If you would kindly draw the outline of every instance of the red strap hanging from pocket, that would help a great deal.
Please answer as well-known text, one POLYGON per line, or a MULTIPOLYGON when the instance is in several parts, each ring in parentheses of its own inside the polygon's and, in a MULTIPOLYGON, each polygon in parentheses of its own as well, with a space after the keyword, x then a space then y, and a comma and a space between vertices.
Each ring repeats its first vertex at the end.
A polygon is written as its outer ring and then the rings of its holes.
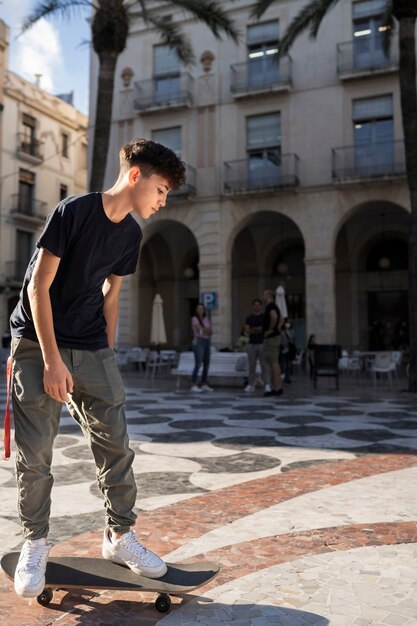
POLYGON ((12 373, 12 358, 13 357, 9 356, 7 362, 7 391, 6 408, 4 418, 4 460, 9 460, 11 453, 10 447, 11 427, 10 405, 11 399, 12 373))

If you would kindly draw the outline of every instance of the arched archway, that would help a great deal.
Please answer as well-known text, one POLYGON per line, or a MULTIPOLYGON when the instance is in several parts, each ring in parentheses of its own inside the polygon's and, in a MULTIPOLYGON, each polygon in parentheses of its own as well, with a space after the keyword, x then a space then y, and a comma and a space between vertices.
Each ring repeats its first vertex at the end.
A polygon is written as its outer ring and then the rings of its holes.
POLYGON ((408 238, 410 215, 406 210, 395 204, 382 201, 367 203, 356 208, 340 229, 336 241, 336 287, 337 341, 345 348, 377 350, 406 348, 408 340, 408 238))
POLYGON ((164 316, 168 342, 167 346, 182 350, 189 346, 191 339, 190 318, 199 297, 199 254, 197 242, 193 234, 186 226, 172 220, 164 220, 154 224, 152 230, 148 228, 146 242, 142 245, 139 262, 138 317, 138 333, 139 345, 144 346, 149 345, 152 304, 155 294, 159 293, 163 299, 164 307, 164 316))
POLYGON ((266 288, 276 289, 280 284, 285 288, 289 315, 294 325, 297 345, 301 348, 305 345, 305 295, 304 240, 300 230, 293 220, 281 214, 272 211, 258 213, 251 216, 237 233, 232 246, 232 269, 233 337, 237 338, 246 318, 250 313, 250 304, 253 298, 261 296, 266 288))

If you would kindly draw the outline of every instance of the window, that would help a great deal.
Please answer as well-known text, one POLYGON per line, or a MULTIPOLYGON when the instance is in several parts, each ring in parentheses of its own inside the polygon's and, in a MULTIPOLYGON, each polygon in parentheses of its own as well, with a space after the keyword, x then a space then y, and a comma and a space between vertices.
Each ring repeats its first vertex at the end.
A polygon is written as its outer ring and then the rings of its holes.
POLYGON ((35 193, 35 174, 27 170, 21 169, 19 171, 19 180, 18 203, 18 211, 27 215, 34 215, 35 193))
POLYGON ((36 119, 30 115, 24 113, 22 117, 22 124, 21 147, 22 151, 33 156, 37 156, 36 126, 36 119))
POLYGON ((68 186, 64 184, 60 184, 59 197, 60 201, 61 200, 65 199, 68 195, 68 186))
POLYGON ((181 157, 181 127, 174 127, 170 128, 152 131, 152 139, 156 142, 161 144, 169 148, 175 152, 178 157, 181 157))
POLYGON ((88 164, 87 155, 87 144, 83 143, 81 143, 80 150, 80 167, 83 169, 87 169, 87 162, 88 164))
POLYGON ((31 258, 33 250, 33 234, 26 231, 16 230, 16 278, 23 280, 26 268, 31 258))
POLYGON ((61 152, 64 157, 68 158, 69 154, 69 135, 66 133, 62 133, 61 136, 61 152))
POLYGON ((278 51, 279 29, 279 25, 278 21, 271 21, 265 23, 248 26, 247 33, 248 74, 248 82, 251 87, 271 84, 278 81, 279 77, 279 65, 276 56, 278 51))
POLYGON ((165 102, 174 99, 178 99, 180 95, 180 61, 176 52, 167 45, 157 45, 153 47, 154 83, 154 97, 156 102, 165 102))
POLYGON ((247 143, 248 165, 248 177, 250 187, 254 188, 275 186, 279 183, 281 164, 281 148, 280 113, 274 113, 265 115, 253 116, 247 118, 247 143))
POLYGON ((353 114, 355 157, 355 168, 360 175, 375 175, 393 172, 394 160, 393 127, 393 114, 392 95, 358 100, 353 101, 353 114))
POLYGON ((356 68, 368 68, 382 65, 388 61, 383 48, 383 33, 389 28, 384 24, 383 17, 386 6, 385 0, 363 0, 352 5, 353 19, 353 29, 354 63, 356 68))

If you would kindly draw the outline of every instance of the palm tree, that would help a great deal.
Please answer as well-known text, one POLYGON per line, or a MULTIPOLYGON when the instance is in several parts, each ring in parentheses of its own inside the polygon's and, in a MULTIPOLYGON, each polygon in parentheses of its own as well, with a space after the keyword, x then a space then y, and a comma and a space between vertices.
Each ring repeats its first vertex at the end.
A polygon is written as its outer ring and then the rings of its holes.
MULTIPOLYGON (((410 362, 409 367, 409 391, 417 393, 417 200, 417 107, 415 30, 417 17, 417 0, 386 0, 384 19, 387 29, 386 49, 389 49, 390 38, 397 19, 399 31, 399 72, 402 118, 405 147, 405 158, 411 209, 411 222, 409 238, 409 341, 410 362)), ((320 25, 327 12, 337 4, 340 0, 310 0, 290 23, 280 42, 278 57, 286 54, 300 34, 308 28, 313 40, 317 37, 320 25)), ((257 0, 251 15, 259 19, 275 0, 257 0)))
MULTIPOLYGON (((31 14, 27 17, 22 27, 22 31, 27 30, 42 18, 60 14, 67 17, 71 17, 72 12, 80 8, 88 9, 91 16, 91 24, 92 46, 98 57, 99 63, 98 83, 93 141, 92 165, 89 186, 90 190, 98 190, 103 188, 110 135, 115 71, 118 58, 125 48, 132 20, 132 9, 139 9, 139 16, 158 31, 163 42, 171 46, 185 64, 193 63, 194 57, 190 42, 175 22, 164 19, 149 8, 149 0, 44 0, 38 2, 31 14)), ((221 7, 221 2, 217 0, 170 0, 162 3, 181 9, 209 27, 217 39, 223 32, 237 42, 238 33, 230 19, 221 7)))

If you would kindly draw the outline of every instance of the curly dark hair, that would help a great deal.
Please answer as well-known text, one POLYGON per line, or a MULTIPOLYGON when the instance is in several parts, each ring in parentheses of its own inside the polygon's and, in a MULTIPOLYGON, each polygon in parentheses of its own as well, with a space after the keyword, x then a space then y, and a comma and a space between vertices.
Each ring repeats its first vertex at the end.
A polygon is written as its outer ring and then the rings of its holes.
POLYGON ((172 150, 163 145, 144 138, 136 138, 122 147, 119 154, 120 162, 120 172, 123 173, 133 166, 139 166, 144 177, 148 177, 153 174, 157 174, 165 178, 168 182, 171 189, 175 190, 185 183, 186 179, 186 172, 185 165, 172 150))

